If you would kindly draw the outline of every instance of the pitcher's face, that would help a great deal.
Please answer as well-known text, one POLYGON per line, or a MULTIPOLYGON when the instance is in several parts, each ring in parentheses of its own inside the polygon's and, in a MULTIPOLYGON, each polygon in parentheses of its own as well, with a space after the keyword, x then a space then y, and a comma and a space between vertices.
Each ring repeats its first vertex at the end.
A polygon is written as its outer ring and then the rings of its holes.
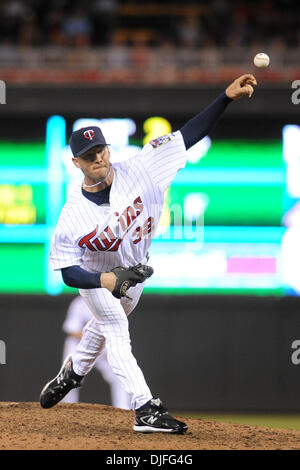
POLYGON ((77 157, 73 157, 73 162, 77 168, 81 169, 88 180, 95 182, 102 180, 107 176, 110 169, 110 152, 107 146, 101 145, 93 147, 81 155, 77 157))

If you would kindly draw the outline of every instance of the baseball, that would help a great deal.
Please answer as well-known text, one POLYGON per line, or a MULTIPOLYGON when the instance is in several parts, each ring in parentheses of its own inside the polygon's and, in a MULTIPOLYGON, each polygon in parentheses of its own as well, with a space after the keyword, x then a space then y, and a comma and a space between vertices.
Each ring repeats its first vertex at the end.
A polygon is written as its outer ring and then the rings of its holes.
POLYGON ((268 55, 264 53, 258 53, 254 58, 254 63, 256 67, 260 68, 264 68, 268 67, 269 63, 270 63, 270 59, 268 55))

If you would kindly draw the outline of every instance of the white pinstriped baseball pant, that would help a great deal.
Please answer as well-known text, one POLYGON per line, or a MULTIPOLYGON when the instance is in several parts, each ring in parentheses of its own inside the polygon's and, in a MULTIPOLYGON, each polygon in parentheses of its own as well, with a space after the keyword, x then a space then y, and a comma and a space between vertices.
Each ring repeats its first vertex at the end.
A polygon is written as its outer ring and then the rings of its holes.
POLYGON ((124 388, 131 397, 131 409, 137 409, 151 399, 152 395, 141 370, 131 350, 131 344, 129 332, 127 315, 131 313, 137 304, 143 290, 144 282, 126 291, 133 300, 128 299, 124 297, 120 300, 116 299, 108 290, 104 288, 85 290, 80 292, 94 316, 84 327, 82 338, 75 351, 72 356, 74 372, 80 375, 86 375, 92 368, 105 343, 107 351, 107 359, 113 371, 121 381, 124 388))
MULTIPOLYGON (((106 348, 103 348, 101 352, 95 361, 94 368, 99 371, 104 380, 108 383, 110 388, 111 402, 112 406, 123 409, 131 409, 131 400, 129 396, 125 391, 119 379, 113 372, 107 361, 107 355, 106 348)), ((75 350, 80 340, 69 335, 65 340, 63 351, 63 359, 65 358, 75 350)), ((60 402, 69 403, 75 403, 79 401, 80 397, 80 388, 73 388, 60 402)))

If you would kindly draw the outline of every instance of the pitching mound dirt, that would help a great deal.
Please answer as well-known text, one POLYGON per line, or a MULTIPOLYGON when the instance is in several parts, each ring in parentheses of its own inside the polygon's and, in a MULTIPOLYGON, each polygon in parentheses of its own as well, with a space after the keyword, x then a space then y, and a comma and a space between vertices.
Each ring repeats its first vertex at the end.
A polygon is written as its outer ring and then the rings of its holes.
POLYGON ((190 429, 185 435, 151 434, 140 434, 133 431, 134 413, 107 406, 87 404, 60 404, 49 410, 42 409, 39 403, 25 403, 0 403, 0 450, 36 450, 40 449, 55 450, 176 450, 229 449, 286 449, 300 449, 300 431, 274 429, 263 427, 213 422, 197 419, 184 419, 190 429))

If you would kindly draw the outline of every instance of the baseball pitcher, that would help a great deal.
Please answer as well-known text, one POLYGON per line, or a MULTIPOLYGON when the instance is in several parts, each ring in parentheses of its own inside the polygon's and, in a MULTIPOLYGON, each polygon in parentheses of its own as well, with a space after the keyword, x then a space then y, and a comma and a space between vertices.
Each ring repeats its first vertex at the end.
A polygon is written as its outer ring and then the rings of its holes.
POLYGON ((57 376, 45 385, 39 398, 42 408, 50 408, 59 402, 71 389, 81 386, 84 377, 92 368, 105 343, 108 362, 131 398, 131 407, 135 412, 134 430, 138 432, 164 432, 182 434, 187 431, 187 425, 171 416, 159 398, 154 399, 132 352, 127 317, 134 309, 141 295, 145 283, 154 271, 147 265, 149 248, 159 222, 164 202, 164 194, 179 170, 185 167, 188 149, 208 134, 230 102, 245 95, 252 96, 257 79, 249 73, 238 78, 208 107, 188 122, 179 130, 150 141, 137 155, 125 161, 111 165, 109 145, 98 127, 93 126, 80 129, 72 133, 70 141, 74 164, 83 174, 82 184, 78 185, 69 197, 61 212, 53 238, 49 264, 55 270, 61 270, 64 282, 69 286, 76 287, 93 314, 93 318, 85 325, 82 338, 74 353, 66 358, 57 376))

